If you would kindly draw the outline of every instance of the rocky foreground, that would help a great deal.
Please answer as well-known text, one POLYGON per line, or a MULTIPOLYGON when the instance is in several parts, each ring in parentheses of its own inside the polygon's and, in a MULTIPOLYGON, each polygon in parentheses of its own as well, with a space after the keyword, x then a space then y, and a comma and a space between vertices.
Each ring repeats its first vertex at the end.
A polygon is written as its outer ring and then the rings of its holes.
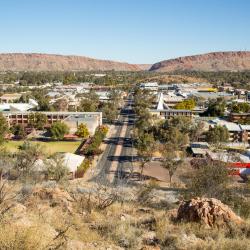
POLYGON ((101 249, 105 250, 118 249, 204 249, 248 249, 250 242, 250 227, 249 223, 240 218, 227 206, 215 199, 196 198, 188 201, 178 202, 176 191, 168 191, 148 186, 137 188, 118 188, 106 187, 95 184, 83 184, 60 186, 53 183, 46 183, 33 186, 14 186, 9 190, 15 190, 16 196, 7 196, 0 204, 1 219, 0 238, 0 249, 67 249, 71 250, 82 249, 101 249))

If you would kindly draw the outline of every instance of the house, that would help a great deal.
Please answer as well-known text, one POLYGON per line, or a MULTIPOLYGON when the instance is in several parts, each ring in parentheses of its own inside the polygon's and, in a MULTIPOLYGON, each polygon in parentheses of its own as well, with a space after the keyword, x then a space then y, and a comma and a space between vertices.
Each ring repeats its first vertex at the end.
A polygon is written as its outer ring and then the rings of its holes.
POLYGON ((141 89, 152 91, 158 91, 158 83, 156 82, 149 82, 145 83, 141 83, 140 86, 141 89))
POLYGON ((28 103, 4 103, 0 104, 0 110, 1 112, 5 111, 18 112, 27 112, 25 111, 35 110, 38 106, 38 104, 35 100, 31 99, 30 98, 28 103))
POLYGON ((12 93, 8 94, 3 94, 0 98, 0 102, 3 103, 12 103, 19 100, 21 98, 22 94, 18 93, 12 93))
MULTIPOLYGON (((67 153, 60 153, 60 162, 66 167, 67 167, 70 173, 70 178, 76 178, 76 175, 78 167, 81 165, 85 158, 86 157, 82 156, 71 153, 65 152, 67 153), (61 161, 62 159, 62 163, 61 161)), ((47 167, 47 166, 56 164, 56 162, 52 159, 47 159, 43 160, 38 158, 34 164, 34 169, 35 169, 39 172, 43 173, 46 171, 47 167)))
POLYGON ((209 144, 206 142, 194 142, 190 144, 191 151, 194 157, 205 157, 207 154, 209 150, 209 144))

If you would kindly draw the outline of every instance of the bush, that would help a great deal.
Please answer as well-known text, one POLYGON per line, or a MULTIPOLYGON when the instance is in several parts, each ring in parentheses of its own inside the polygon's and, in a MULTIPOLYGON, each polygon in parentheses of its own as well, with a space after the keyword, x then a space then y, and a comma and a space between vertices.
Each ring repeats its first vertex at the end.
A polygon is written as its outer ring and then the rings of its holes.
POLYGON ((88 146, 84 151, 84 154, 89 155, 93 155, 100 154, 102 152, 99 148, 108 131, 108 128, 105 126, 99 126, 96 130, 94 135, 91 140, 91 142, 88 146))
POLYGON ((76 176, 79 178, 82 177, 87 170, 87 169, 91 167, 91 160, 87 159, 84 159, 84 160, 81 165, 77 168, 76 176))

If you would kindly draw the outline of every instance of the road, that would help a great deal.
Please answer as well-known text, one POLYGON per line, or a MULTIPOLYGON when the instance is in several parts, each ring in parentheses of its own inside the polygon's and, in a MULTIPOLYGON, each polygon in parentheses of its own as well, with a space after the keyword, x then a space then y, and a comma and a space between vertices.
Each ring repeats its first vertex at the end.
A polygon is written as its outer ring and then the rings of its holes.
POLYGON ((114 127, 112 136, 106 140, 107 145, 103 153, 101 158, 98 162, 96 167, 98 174, 91 179, 102 184, 108 184, 119 185, 123 184, 128 181, 131 172, 132 172, 133 165, 132 163, 134 158, 133 153, 133 143, 131 137, 131 131, 133 127, 134 123, 134 115, 131 106, 133 100, 129 97, 126 101, 124 106, 121 110, 119 117, 114 127))

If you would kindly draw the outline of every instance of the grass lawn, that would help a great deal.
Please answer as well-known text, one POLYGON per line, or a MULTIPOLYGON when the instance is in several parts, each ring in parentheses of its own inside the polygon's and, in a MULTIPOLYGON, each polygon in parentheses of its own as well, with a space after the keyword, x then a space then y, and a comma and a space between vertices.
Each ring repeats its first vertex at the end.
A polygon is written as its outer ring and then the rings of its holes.
MULTIPOLYGON (((30 143, 38 144, 42 145, 44 149, 47 154, 52 154, 58 152, 67 152, 74 153, 78 147, 81 143, 80 141, 61 141, 43 142, 33 142, 33 141, 30 143)), ((17 151, 19 146, 23 144, 24 141, 20 140, 22 141, 9 141, 4 144, 4 145, 9 151, 13 152, 17 151)))

